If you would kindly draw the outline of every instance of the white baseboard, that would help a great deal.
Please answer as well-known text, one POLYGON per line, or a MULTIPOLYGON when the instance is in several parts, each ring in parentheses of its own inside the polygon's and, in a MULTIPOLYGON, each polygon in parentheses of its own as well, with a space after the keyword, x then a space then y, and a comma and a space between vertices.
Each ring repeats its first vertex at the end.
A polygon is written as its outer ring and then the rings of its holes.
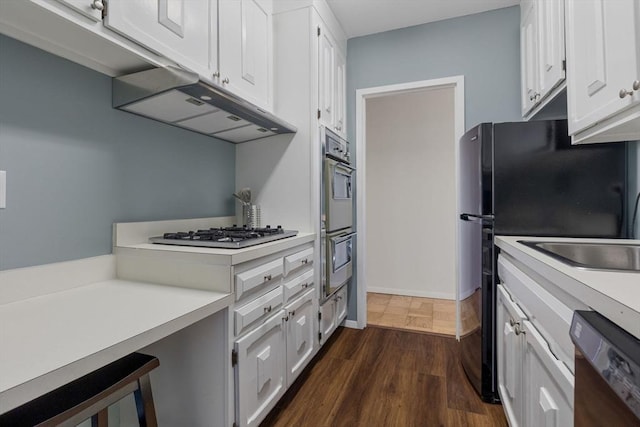
POLYGON ((372 292, 377 293, 398 295, 407 296, 430 298, 438 299, 455 300, 455 293, 438 292, 426 291, 419 291, 394 288, 368 287, 366 292, 372 292))
POLYGON ((473 288, 475 289, 468 289, 464 292, 460 294, 460 299, 461 301, 464 300, 474 294, 477 288, 473 288))
POLYGON ((345 320, 344 325, 345 327, 355 329, 363 329, 359 327, 357 321, 349 320, 345 320))

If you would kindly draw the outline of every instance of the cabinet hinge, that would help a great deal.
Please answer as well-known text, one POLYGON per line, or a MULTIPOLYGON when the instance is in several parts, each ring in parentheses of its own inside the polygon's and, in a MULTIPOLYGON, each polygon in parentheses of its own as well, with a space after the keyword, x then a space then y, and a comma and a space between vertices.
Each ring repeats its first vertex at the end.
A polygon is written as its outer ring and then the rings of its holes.
POLYGON ((235 421, 232 426, 233 427, 238 427, 237 423, 235 421))
POLYGON ((565 71, 566 71, 566 60, 563 60, 562 63, 562 70, 565 71))
POLYGON ((321 320, 322 318, 322 312, 318 312, 318 320, 321 320))
POLYGON ((320 343, 322 338, 322 333, 320 332, 318 332, 318 337, 320 343))
POLYGON ((238 363, 238 354, 236 350, 232 350, 231 357, 231 359, 232 367, 237 365, 238 363))
POLYGON ((321 117, 321 111, 319 108, 317 111, 317 118, 320 119, 321 117))
POLYGON ((321 29, 319 25, 317 28, 317 36, 319 37, 321 34, 321 29))
POLYGON ((101 15, 101 17, 103 20, 107 17, 108 9, 108 1, 104 0, 103 1, 103 7, 101 15))

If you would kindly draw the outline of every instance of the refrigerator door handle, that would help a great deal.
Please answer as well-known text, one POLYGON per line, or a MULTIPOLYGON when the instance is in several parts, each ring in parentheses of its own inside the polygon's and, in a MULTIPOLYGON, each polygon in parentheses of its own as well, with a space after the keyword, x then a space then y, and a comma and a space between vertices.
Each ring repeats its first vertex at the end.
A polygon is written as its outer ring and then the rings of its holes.
POLYGON ((464 221, 477 222, 479 222, 483 224, 493 224, 494 219, 494 215, 479 215, 475 214, 463 213, 464 214, 460 214, 460 219, 464 221))

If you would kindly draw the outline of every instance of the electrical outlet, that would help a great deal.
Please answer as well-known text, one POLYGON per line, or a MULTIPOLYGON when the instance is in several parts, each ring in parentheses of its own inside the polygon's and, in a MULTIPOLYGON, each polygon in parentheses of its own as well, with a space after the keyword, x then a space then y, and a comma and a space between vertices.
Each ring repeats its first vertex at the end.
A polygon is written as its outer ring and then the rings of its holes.
POLYGON ((6 208, 6 171, 0 171, 0 209, 2 209, 6 208))

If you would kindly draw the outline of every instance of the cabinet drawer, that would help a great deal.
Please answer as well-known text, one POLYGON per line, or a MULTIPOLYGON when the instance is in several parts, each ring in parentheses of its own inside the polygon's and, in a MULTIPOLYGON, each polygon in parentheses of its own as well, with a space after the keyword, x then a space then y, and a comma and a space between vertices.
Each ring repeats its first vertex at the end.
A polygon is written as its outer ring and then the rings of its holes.
POLYGON ((282 258, 278 258, 278 259, 251 269, 241 273, 236 274, 235 280, 236 288, 236 300, 238 300, 247 293, 256 289, 268 283, 272 283, 280 279, 283 273, 283 267, 282 258))
POLYGON ((574 368, 574 347, 569 334, 570 327, 573 313, 571 309, 561 302, 526 274, 501 255, 498 262, 498 274, 505 287, 514 300, 521 308, 549 344, 552 352, 573 372, 574 368))
POLYGON ((278 310, 283 303, 283 290, 281 286, 279 286, 266 294, 234 310, 235 316, 235 334, 238 335, 242 333, 246 328, 261 318, 265 318, 278 310))
POLYGON ((295 296, 301 292, 312 287, 313 285, 313 278, 314 272, 313 270, 309 270, 298 276, 284 283, 284 301, 287 302, 295 296))
POLYGON ((314 251, 312 247, 307 249, 285 257, 284 260, 284 276, 286 276, 292 272, 300 268, 307 266, 312 265, 313 261, 313 257, 314 251))

